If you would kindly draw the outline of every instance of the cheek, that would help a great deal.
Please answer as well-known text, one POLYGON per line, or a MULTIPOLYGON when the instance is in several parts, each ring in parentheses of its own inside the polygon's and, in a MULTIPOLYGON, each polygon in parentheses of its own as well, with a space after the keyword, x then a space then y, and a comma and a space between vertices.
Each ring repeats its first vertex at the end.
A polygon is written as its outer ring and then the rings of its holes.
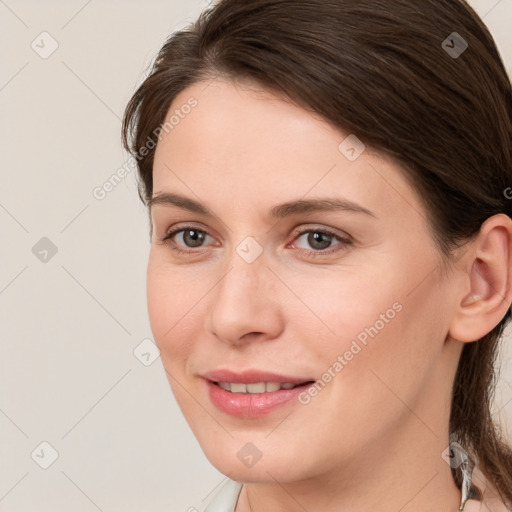
POLYGON ((177 271, 165 263, 164 256, 150 252, 147 275, 147 300, 149 318, 154 340, 160 351, 160 356, 170 387, 179 406, 187 420, 201 413, 197 408, 189 393, 190 386, 187 381, 188 375, 188 363, 196 348, 196 340, 201 339, 201 334, 197 328, 202 325, 200 319, 196 317, 200 309, 196 306, 204 291, 194 288, 194 281, 185 276, 188 272, 181 270, 177 271))
MULTIPOLYGON (((155 341, 161 353, 161 357, 166 369, 174 370, 182 366, 192 351, 191 335, 187 335, 185 331, 195 324, 190 320, 193 316, 194 308, 201 296, 201 292, 193 287, 194 280, 189 279, 188 273, 174 269, 165 263, 164 258, 152 249, 149 259, 147 273, 147 302, 149 319, 155 341)), ((200 325, 196 320, 195 325, 200 325)))
POLYGON ((353 340, 358 340, 362 346, 371 339, 385 331, 400 313, 402 307, 400 301, 400 290, 402 283, 396 280, 383 279, 384 269, 374 265, 368 268, 360 266, 346 267, 326 273, 313 272, 314 275, 286 276, 287 281, 304 304, 298 304, 301 310, 296 312, 289 326, 299 324, 304 333, 301 337, 309 346, 304 348, 314 351, 320 348, 323 353, 339 354, 349 349, 353 340), (324 342, 319 344, 319 339, 324 342))
POLYGON ((354 417, 365 418, 369 421, 377 414, 382 427, 395 421, 409 412, 404 403, 413 409, 428 393, 429 385, 444 345, 447 320, 446 308, 442 302, 439 284, 434 281, 423 283, 421 289, 411 293, 411 280, 395 275, 388 278, 393 285, 386 292, 382 290, 384 283, 373 294, 373 299, 367 301, 361 313, 366 323, 362 327, 357 321, 346 318, 350 341, 343 339, 345 360, 342 378, 333 389, 338 403, 352 402, 354 417))
POLYGON ((340 271, 330 279, 319 279, 315 287, 303 280, 294 282, 301 297, 317 315, 309 314, 297 316, 304 346, 304 352, 309 353, 315 367, 339 403, 345 403, 356 396, 376 407, 384 400, 388 402, 393 399, 400 403, 386 385, 396 392, 403 392, 411 398, 420 392, 421 383, 425 381, 442 349, 445 336, 447 309, 442 301, 443 294, 442 283, 434 272, 415 289, 418 280, 418 267, 406 261, 397 261, 384 265, 369 265, 364 268, 340 271))

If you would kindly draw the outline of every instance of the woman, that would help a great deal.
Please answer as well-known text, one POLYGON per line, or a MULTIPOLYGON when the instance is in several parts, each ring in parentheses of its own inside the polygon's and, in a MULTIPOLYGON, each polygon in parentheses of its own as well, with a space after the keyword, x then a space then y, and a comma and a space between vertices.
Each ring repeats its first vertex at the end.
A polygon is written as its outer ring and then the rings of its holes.
POLYGON ((141 197, 149 209, 152 242, 148 267, 148 307, 152 329, 170 384, 183 413, 207 457, 228 479, 206 511, 399 511, 511 510, 512 497, 512 453, 490 412, 495 375, 494 358, 512 301, 512 204, 505 191, 512 185, 512 95, 510 82, 489 31, 465 1, 448 0, 221 0, 192 26, 169 37, 150 72, 127 106, 123 129, 124 143, 138 161, 141 197))

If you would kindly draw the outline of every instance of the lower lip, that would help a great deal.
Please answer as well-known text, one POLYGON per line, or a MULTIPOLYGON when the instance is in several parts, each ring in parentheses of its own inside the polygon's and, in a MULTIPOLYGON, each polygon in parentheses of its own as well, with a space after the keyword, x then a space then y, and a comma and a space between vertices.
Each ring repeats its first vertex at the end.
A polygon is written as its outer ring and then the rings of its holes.
POLYGON ((291 389, 282 389, 277 391, 265 393, 234 393, 225 390, 218 385, 210 381, 206 380, 210 399, 215 406, 221 411, 229 415, 247 419, 261 417, 294 400, 301 393, 314 383, 311 382, 291 389))

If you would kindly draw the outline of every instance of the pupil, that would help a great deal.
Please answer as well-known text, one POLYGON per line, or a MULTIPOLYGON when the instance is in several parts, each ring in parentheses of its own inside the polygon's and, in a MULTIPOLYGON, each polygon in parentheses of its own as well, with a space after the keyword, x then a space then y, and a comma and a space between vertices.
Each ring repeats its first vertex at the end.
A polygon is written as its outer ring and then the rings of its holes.
POLYGON ((184 234, 184 240, 187 246, 196 247, 200 246, 204 238, 203 234, 196 230, 187 230, 184 234))
POLYGON ((308 243, 314 248, 319 249, 323 249, 328 248, 331 242, 331 236, 326 234, 317 232, 312 232, 308 237, 308 243), (316 245, 319 244, 320 246, 316 245))

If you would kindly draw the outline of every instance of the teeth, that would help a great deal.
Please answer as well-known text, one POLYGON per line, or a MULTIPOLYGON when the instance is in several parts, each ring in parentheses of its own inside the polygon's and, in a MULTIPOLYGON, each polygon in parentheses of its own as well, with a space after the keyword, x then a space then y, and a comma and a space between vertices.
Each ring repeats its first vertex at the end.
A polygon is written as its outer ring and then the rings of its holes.
POLYGON ((243 383, 234 383, 230 384, 230 391, 234 393, 246 393, 247 391, 247 385, 243 383))
POLYGON ((234 393, 258 393, 273 392, 277 391, 281 389, 290 389, 294 388, 297 384, 289 383, 285 383, 265 382, 245 384, 246 383, 238 383, 216 382, 220 387, 225 390, 234 393))
POLYGON ((255 383, 247 384, 246 386, 248 394, 249 393, 264 393, 266 390, 266 385, 263 381, 262 383, 255 383))

